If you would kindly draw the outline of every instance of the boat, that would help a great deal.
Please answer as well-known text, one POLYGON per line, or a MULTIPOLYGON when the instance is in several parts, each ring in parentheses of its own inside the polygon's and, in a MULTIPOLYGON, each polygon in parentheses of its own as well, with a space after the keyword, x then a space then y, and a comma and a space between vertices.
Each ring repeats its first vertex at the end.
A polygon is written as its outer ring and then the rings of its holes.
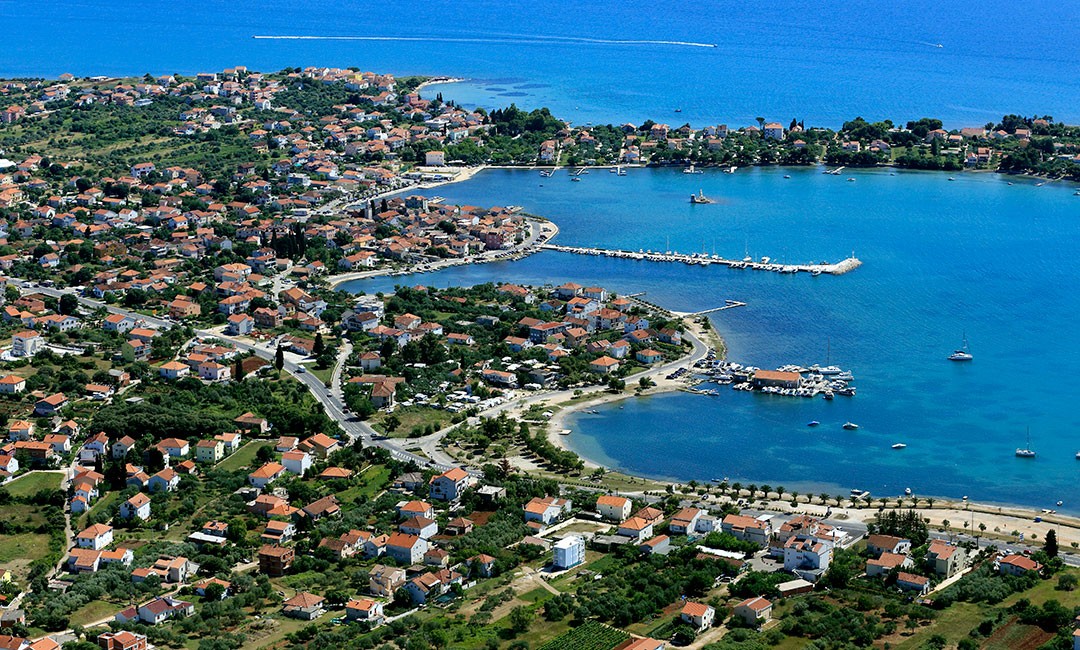
MULTIPOLYGON (((809 427, 814 427, 819 426, 820 422, 816 420, 812 420, 806 425, 809 427)), ((1078 457, 1080 457, 1080 452, 1078 452, 1078 457)))
POLYGON ((823 396, 825 400, 830 401, 834 400, 834 393, 831 391, 826 391, 823 396))
POLYGON ((1076 454, 1075 458, 1078 460, 1080 460, 1080 452, 1079 450, 1076 454))
POLYGON ((857 430, 859 427, 859 425, 849 421, 845 423, 842 427, 843 429, 848 430, 857 430))
POLYGON ((1061 500, 1059 500, 1056 503, 1056 507, 1057 505, 1059 507, 1063 505, 1063 501, 1061 500))
POLYGON ((702 190, 699 190, 699 193, 695 195, 693 193, 690 198, 690 204, 710 204, 715 202, 704 195, 702 190))
POLYGON ((737 170, 737 166, 731 166, 724 170, 723 169, 724 173, 733 174, 737 170))
POLYGON ((581 178, 575 176, 571 178, 572 183, 573 182, 581 182, 581 178))
POLYGON ((891 446, 892 449, 896 450, 900 450, 906 448, 907 445, 904 443, 896 443, 891 446))
POLYGON ((1015 452, 1015 456, 1021 458, 1036 458, 1036 452, 1031 449, 1030 440, 1030 430, 1028 430, 1026 444, 1024 448, 1017 448, 1015 452))
POLYGON ((973 360, 973 355, 967 350, 968 346, 965 332, 963 339, 962 347, 956 350, 946 358, 949 360, 961 362, 964 361, 969 361, 973 360))
POLYGON ((617 167, 617 172, 616 172, 618 176, 625 176, 627 173, 625 169, 624 169, 620 166, 621 167, 617 167))
POLYGON ((790 179, 791 177, 791 176, 786 174, 782 177, 785 179, 790 179))
POLYGON ((910 496, 912 493, 912 491, 910 487, 906 487, 908 488, 905 488, 905 495, 910 496))
POLYGON ((687 174, 702 174, 703 172, 699 170, 696 170, 695 166, 692 162, 688 167, 684 169, 682 173, 687 174))
POLYGON ((572 430, 568 429, 563 429, 559 431, 559 435, 565 436, 570 434, 572 430))
POLYGON ((947 180, 950 181, 954 181, 957 180, 953 177, 948 177, 947 180))
POLYGON ((673 112, 677 113, 681 113, 682 111, 682 109, 681 108, 677 108, 673 110, 675 111, 673 112))

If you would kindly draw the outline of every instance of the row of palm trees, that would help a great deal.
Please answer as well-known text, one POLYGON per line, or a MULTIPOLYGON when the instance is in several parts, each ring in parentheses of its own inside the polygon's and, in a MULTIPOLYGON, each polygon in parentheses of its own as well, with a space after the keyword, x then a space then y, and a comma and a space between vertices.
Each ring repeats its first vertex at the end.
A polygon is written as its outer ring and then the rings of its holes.
MULTIPOLYGON (((844 501, 849 501, 853 507, 861 502, 871 506, 875 501, 882 508, 888 507, 892 500, 886 497, 870 498, 861 499, 857 498, 848 499, 823 492, 816 495, 812 494, 802 495, 797 491, 787 491, 785 487, 779 486, 774 487, 768 484, 750 484, 744 485, 739 482, 729 483, 725 480, 714 486, 718 493, 725 496, 730 494, 737 498, 742 497, 746 491, 750 499, 762 498, 768 499, 775 495, 776 500, 784 500, 785 493, 793 503, 798 502, 801 495, 806 502, 812 504, 817 500, 820 504, 841 506, 844 501)), ((919 507, 920 503, 932 509, 936 500, 932 497, 909 496, 911 497, 896 497, 895 502, 895 507, 899 508, 907 506, 914 507, 919 507)), ((707 495, 710 490, 709 484, 701 484, 693 480, 688 483, 684 492, 696 491, 701 487, 707 495)))

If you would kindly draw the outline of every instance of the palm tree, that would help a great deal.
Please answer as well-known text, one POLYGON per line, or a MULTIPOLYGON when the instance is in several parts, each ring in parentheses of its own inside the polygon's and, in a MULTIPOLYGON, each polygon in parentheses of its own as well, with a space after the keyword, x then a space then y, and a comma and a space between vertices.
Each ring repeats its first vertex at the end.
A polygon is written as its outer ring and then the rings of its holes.
POLYGON ((722 481, 719 485, 719 489, 721 493, 726 495, 727 492, 729 488, 729 485, 727 481, 722 481))
POLYGON ((823 492, 819 494, 819 498, 820 498, 823 505, 827 505, 828 504, 829 496, 828 494, 823 492))
POLYGON ((735 482, 731 486, 735 494, 736 498, 740 497, 741 495, 742 486, 740 482, 735 482))
POLYGON ((767 484, 763 484, 761 487, 761 491, 763 492, 763 498, 768 499, 769 493, 773 490, 771 486, 767 484))
POLYGON ((792 502, 797 504, 798 500, 799 492, 797 491, 792 491, 791 494, 792 502))
POLYGON ((756 495, 758 490, 758 486, 755 484, 749 484, 748 489, 750 493, 750 498, 755 498, 756 495))
POLYGON ((777 486, 776 488, 777 496, 778 500, 783 500, 783 496, 785 492, 785 490, 784 486, 777 486))
POLYGON ((928 497, 926 500, 929 509, 933 509, 934 505, 934 501, 935 501, 933 497, 928 497))

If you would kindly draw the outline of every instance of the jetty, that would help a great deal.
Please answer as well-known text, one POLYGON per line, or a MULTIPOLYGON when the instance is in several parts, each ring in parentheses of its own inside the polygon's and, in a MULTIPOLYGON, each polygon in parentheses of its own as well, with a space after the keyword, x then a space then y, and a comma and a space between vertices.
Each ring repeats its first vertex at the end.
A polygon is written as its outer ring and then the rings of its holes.
POLYGON ((735 300, 727 299, 724 305, 687 314, 687 316, 693 318, 734 308, 746 306, 747 303, 735 300))
POLYGON ((782 273, 801 273, 839 275, 847 273, 859 267, 862 263, 859 259, 853 256, 835 263, 805 264, 782 264, 763 257, 761 261, 754 261, 748 258, 741 260, 728 259, 715 255, 708 255, 703 253, 683 254, 676 252, 631 251, 627 250, 569 246, 548 243, 540 246, 541 249, 582 255, 602 256, 653 262, 683 263, 689 265, 707 266, 715 264, 734 269, 744 269, 782 273))

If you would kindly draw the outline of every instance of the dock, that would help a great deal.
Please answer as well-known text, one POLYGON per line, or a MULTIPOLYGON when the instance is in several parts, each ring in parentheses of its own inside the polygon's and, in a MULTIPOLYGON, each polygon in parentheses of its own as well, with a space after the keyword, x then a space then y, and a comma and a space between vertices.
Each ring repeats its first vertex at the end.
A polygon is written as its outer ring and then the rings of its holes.
POLYGON ((728 299, 723 306, 703 310, 691 313, 686 316, 692 318, 739 307, 747 306, 747 303, 728 299))
POLYGON ((749 259, 737 260, 702 253, 696 254, 683 254, 675 252, 630 251, 626 250, 568 246, 547 243, 540 246, 541 249, 582 255, 602 256, 653 262, 675 262, 690 265, 707 266, 715 264, 734 269, 745 269, 783 273, 800 273, 840 275, 853 271, 862 264, 861 260, 853 256, 835 263, 805 264, 781 264, 762 257, 762 261, 753 261, 749 259))

